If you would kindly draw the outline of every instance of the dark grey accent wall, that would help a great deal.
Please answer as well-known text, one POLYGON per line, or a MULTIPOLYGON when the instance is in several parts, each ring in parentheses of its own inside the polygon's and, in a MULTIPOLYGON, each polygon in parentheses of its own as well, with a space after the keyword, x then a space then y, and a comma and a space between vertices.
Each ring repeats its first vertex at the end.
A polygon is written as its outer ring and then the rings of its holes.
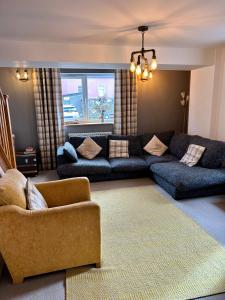
POLYGON ((138 82, 138 132, 139 134, 143 133, 168 130, 171 129, 178 131, 182 131, 183 113, 183 109, 180 103, 181 98, 180 93, 183 91, 189 93, 190 83, 190 71, 155 71, 152 80, 145 82, 138 82))
MULTIPOLYGON (((190 71, 156 71, 153 78, 150 82, 138 82, 138 133, 141 133, 174 129, 180 131, 182 127, 183 112, 180 103, 180 95, 181 91, 189 92, 190 78, 190 71)), ((34 100, 33 93, 32 80, 25 82, 18 81, 15 76, 16 69, 12 68, 0 68, 0 87, 4 93, 9 95, 9 104, 13 131, 16 137, 16 149, 21 150, 28 146, 36 146, 38 142, 36 124, 34 100)), ((65 128, 66 133, 75 132, 112 131, 112 124, 98 124, 96 125, 87 125, 69 126, 65 128)), ((30 76, 32 70, 28 70, 30 76)))
MULTIPOLYGON (((25 148, 28 146, 36 146, 38 141, 37 136, 34 102, 32 80, 30 80, 27 82, 21 82, 15 77, 16 73, 16 69, 12 68, 0 68, 0 87, 4 94, 9 94, 9 103, 10 111, 12 126, 13 133, 15 134, 15 142, 16 150, 20 150, 25 148)), ((31 71, 29 69, 29 75, 31 75, 31 71)))

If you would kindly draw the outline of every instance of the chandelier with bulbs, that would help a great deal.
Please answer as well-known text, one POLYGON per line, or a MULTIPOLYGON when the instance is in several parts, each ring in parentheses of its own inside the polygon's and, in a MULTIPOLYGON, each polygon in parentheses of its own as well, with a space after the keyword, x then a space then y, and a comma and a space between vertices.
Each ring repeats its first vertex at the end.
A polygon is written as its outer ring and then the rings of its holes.
POLYGON ((147 30, 148 32, 148 26, 139 26, 137 31, 140 31, 142 35, 142 47, 140 51, 134 51, 131 53, 130 66, 130 72, 134 73, 135 72, 138 78, 142 81, 146 81, 152 78, 152 71, 156 70, 157 66, 156 53, 155 49, 144 49, 144 35, 147 30), (152 57, 150 63, 148 60, 145 56, 145 53, 149 53, 147 52, 152 52, 152 57), (137 56, 137 62, 135 59, 136 54, 137 56))

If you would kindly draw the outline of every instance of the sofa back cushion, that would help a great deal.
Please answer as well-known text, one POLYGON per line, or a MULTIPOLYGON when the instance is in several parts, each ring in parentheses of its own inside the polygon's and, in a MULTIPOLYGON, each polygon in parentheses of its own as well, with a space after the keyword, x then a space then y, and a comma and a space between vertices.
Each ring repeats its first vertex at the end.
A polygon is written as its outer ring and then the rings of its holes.
POLYGON ((141 143, 140 136, 122 135, 109 135, 108 140, 128 140, 129 142, 129 156, 140 156, 142 153, 142 147, 141 143))
POLYGON ((225 157, 225 142, 218 141, 205 138, 195 135, 196 136, 191 136, 190 142, 194 144, 197 144, 206 148, 203 155, 199 163, 203 167, 213 169, 222 167, 225 157))
POLYGON ((73 145, 68 142, 65 142, 63 152, 65 155, 66 156, 73 162, 77 162, 78 160, 78 158, 76 150, 73 145))
POLYGON ((27 180, 22 173, 15 169, 9 169, 3 176, 0 180, 0 205, 16 205, 22 208, 26 209, 26 198, 25 194, 26 184, 27 180))
POLYGON ((148 142, 152 139, 154 135, 164 144, 167 146, 169 146, 170 141, 174 134, 174 131, 163 131, 165 132, 148 133, 141 135, 141 139, 142 149, 146 146, 148 142))
MULTIPOLYGON (((100 152, 96 157, 102 157, 107 158, 108 156, 108 140, 107 136, 91 136, 91 138, 103 149, 100 152)), ((87 137, 71 137, 70 136, 69 141, 74 147, 76 149, 81 145, 86 138, 87 137)), ((81 156, 78 152, 78 157, 82 157, 81 156)))
MULTIPOLYGON (((169 147, 169 151, 174 155, 180 159, 184 156, 187 150, 190 143, 190 140, 191 136, 186 134, 180 133, 175 133, 170 142, 169 147)), ((196 143, 192 141, 193 144, 198 144, 196 141, 196 143)))

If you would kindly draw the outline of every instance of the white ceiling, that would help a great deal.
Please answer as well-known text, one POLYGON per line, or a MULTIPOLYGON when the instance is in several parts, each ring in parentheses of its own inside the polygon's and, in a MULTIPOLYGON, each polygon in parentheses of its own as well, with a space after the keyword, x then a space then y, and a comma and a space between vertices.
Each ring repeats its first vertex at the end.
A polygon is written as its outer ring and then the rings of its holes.
POLYGON ((159 47, 213 47, 225 43, 225 0, 147 0, 143 1, 137 0, 47 0, 0 0, 0 39, 4 40, 19 41, 33 41, 46 42, 90 44, 121 45, 129 45, 140 46, 140 34, 136 31, 136 27, 140 25, 147 24, 151 26, 151 31, 146 34, 146 45, 151 45, 159 47))

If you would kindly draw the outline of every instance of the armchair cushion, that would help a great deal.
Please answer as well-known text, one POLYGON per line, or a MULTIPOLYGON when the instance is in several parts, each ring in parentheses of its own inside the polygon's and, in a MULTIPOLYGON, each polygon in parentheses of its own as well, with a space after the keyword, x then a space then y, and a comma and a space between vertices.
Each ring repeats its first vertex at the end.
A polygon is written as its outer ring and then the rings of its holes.
POLYGON ((33 183, 32 183, 30 179, 28 178, 26 186, 27 205, 27 206, 29 210, 37 210, 44 209, 48 208, 47 204, 44 198, 33 183))
POLYGON ((26 182, 27 180, 22 173, 21 173, 16 169, 9 169, 3 176, 0 180, 0 205, 16 205, 22 208, 26 209, 26 195, 25 197, 26 182))

